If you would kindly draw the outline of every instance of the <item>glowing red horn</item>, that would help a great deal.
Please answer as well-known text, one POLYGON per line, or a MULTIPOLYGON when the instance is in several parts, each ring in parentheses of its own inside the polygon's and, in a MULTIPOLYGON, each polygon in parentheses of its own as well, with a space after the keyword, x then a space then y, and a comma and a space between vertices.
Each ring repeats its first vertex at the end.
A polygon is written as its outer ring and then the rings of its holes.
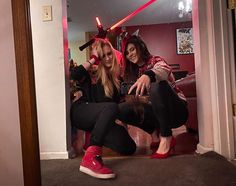
POLYGON ((101 26, 101 23, 98 17, 96 17, 97 25, 100 26, 101 26))
POLYGON ((133 17, 144 9, 151 4, 157 0, 150 0, 150 1, 140 7, 130 14, 115 24, 111 27, 110 28, 109 30, 112 30, 126 21, 133 17))

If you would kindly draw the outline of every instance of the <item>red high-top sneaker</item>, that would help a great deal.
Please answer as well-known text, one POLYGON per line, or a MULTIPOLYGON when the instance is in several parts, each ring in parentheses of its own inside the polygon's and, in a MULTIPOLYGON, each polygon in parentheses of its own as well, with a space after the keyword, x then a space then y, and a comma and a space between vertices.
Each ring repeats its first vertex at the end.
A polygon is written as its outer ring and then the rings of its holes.
POLYGON ((96 178, 107 179, 114 178, 115 176, 115 175, 108 167, 104 166, 102 160, 101 156, 102 152, 102 148, 97 146, 90 146, 86 151, 86 152, 83 158, 82 159, 79 170, 84 173, 96 178))

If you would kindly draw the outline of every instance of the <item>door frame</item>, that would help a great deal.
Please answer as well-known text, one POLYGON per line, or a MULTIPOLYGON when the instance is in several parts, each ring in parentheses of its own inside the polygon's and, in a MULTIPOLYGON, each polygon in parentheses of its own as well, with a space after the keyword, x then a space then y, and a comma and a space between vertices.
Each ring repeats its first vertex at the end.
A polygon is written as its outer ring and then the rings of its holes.
POLYGON ((228 27, 227 5, 227 1, 217 0, 195 0, 193 3, 193 23, 194 43, 199 44, 195 46, 195 62, 196 80, 198 116, 199 136, 199 143, 197 146, 197 152, 202 153, 212 150, 220 154, 229 159, 235 159, 234 135, 232 101, 232 95, 231 91, 232 89, 230 75, 230 52, 231 42, 228 37, 230 31, 228 27))
POLYGON ((36 106, 35 83, 34 74, 33 53, 31 29, 30 14, 30 9, 29 0, 11 0, 12 8, 13 27, 15 54, 16 67, 19 108, 20 126, 21 134, 22 156, 23 167, 24 185, 27 186, 41 186, 41 171, 40 166, 39 145, 38 136, 37 113, 36 106))
MULTIPOLYGON (((197 30, 199 39, 202 49, 210 47, 212 54, 211 56, 206 54, 203 56, 201 52, 198 54, 197 59, 202 60, 209 60, 212 62, 210 79, 208 83, 212 84, 211 91, 214 93, 209 93, 212 102, 217 101, 210 108, 212 122, 208 128, 204 128, 199 132, 203 135, 211 129, 214 131, 208 136, 209 140, 206 145, 200 141, 205 138, 200 136, 200 140, 199 148, 204 147, 208 150, 214 149, 215 151, 220 153, 231 159, 235 157, 235 153, 233 133, 231 98, 226 96, 230 96, 231 87, 227 78, 229 69, 228 62, 222 71, 219 62, 222 60, 227 63, 229 57, 226 50, 229 49, 229 43, 228 38, 224 38, 223 34, 228 31, 227 28, 221 27, 225 24, 224 21, 228 19, 224 12, 225 4, 221 0, 210 0, 206 2, 205 0, 196 0, 197 6, 207 5, 206 14, 210 20, 207 25, 208 29, 208 33, 213 34, 205 41, 201 40, 202 34, 200 28, 197 30), (224 75, 223 85, 218 84, 217 80, 221 71, 224 75), (220 19, 220 25, 212 24, 219 22, 215 19, 220 19), (220 38, 221 45, 217 45, 218 38, 220 38), (216 53, 218 50, 222 51, 220 55, 216 53), (224 108, 219 104, 223 101, 224 108), (216 115, 223 112, 226 115, 216 115), (219 89, 223 87, 224 93, 219 89), (220 17, 216 16, 220 11, 220 17), (216 34, 215 29, 219 29, 216 34), (223 100, 219 98, 223 96, 223 100), (216 109, 212 107, 216 105, 216 109), (225 121, 223 125, 221 121, 225 121), (213 119, 215 123, 213 126, 213 119)), ((24 185, 29 186, 33 185, 36 186, 41 185, 40 159, 39 154, 38 128, 37 123, 37 116, 33 60, 33 53, 31 29, 30 16, 30 9, 29 0, 11 0, 12 7, 15 49, 16 64, 18 91, 19 101, 20 119, 21 137, 23 161, 24 185)), ((200 124, 205 125, 207 121, 203 121, 204 113, 199 118, 200 124)), ((195 73, 198 79, 201 75, 201 70, 195 73)), ((198 85, 197 92, 201 94, 201 87, 198 85)), ((202 102, 198 100, 198 104, 201 106, 202 102)), ((202 99, 198 94, 198 99, 202 99)))

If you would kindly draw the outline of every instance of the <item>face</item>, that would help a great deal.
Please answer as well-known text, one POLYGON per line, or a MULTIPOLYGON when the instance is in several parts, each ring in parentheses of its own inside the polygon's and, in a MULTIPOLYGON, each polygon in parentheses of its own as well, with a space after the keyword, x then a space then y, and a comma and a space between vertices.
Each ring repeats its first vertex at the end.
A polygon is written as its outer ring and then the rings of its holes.
POLYGON ((112 64, 113 55, 111 47, 107 45, 106 44, 103 48, 103 54, 102 58, 104 66, 108 68, 109 68, 113 65, 112 64))
POLYGON ((138 64, 139 60, 139 55, 136 48, 134 44, 130 43, 127 45, 126 54, 126 58, 131 62, 135 64, 138 64))

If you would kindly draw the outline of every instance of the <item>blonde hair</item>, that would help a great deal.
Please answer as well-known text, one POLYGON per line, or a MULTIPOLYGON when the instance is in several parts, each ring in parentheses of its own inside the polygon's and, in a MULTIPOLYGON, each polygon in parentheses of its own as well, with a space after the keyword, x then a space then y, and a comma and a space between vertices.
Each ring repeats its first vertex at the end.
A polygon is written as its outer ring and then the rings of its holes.
POLYGON ((120 88, 120 83, 119 76, 120 68, 115 54, 114 49, 111 44, 108 40, 104 39, 97 38, 94 44, 93 43, 93 47, 95 47, 98 53, 98 55, 101 60, 100 64, 98 65, 97 76, 97 80, 101 80, 101 82, 104 88, 105 95, 108 97, 112 98, 112 97, 114 93, 114 85, 119 92, 120 88), (103 49, 106 45, 107 46, 111 48, 113 58, 111 67, 109 69, 104 66, 103 57, 103 49))

